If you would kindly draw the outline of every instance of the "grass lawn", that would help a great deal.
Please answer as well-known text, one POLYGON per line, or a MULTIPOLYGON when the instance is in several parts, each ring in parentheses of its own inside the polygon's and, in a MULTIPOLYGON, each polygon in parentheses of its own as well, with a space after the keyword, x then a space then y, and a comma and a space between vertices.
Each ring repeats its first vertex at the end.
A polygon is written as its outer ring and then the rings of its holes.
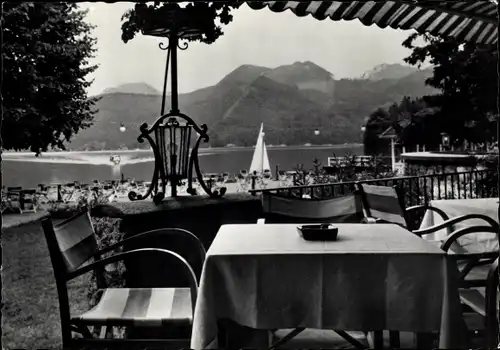
MULTIPOLYGON (((2 231, 3 263, 2 271, 3 295, 2 327, 3 349, 62 349, 58 297, 51 263, 45 239, 40 222, 36 222, 2 231)), ((89 283, 90 273, 70 282, 68 286, 72 312, 80 312, 88 310, 87 291, 89 283)))

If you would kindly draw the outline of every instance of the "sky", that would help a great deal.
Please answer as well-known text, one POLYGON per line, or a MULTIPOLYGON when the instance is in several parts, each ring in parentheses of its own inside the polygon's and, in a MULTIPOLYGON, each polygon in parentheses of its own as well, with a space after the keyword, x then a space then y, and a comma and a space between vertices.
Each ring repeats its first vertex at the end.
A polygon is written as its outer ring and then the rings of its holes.
MULTIPOLYGON (((232 22, 223 28, 225 34, 212 45, 192 42, 186 51, 179 51, 178 62, 179 91, 182 93, 213 85, 233 70, 244 64, 263 66, 271 68, 300 61, 311 61, 331 72, 337 78, 358 77, 377 65, 385 63, 399 63, 404 64, 403 59, 411 52, 400 45, 413 31, 405 31, 389 28, 381 29, 375 26, 366 27, 357 20, 336 22, 328 19, 319 21, 310 16, 297 18, 292 12, 274 13, 266 8, 261 10, 252 10, 245 4, 233 12, 234 18, 232 22)), ((81 3, 82 8, 90 9, 86 20, 95 26, 93 35, 97 40, 97 52, 91 62, 100 66, 89 78, 95 79, 89 91, 90 95, 100 94, 104 89, 127 83, 144 82, 161 91, 163 83, 166 56, 166 52, 159 49, 158 44, 166 39, 144 36, 140 34, 126 44, 121 40, 121 17, 125 11, 133 7, 134 3, 121 2, 112 4, 102 3, 81 3)))

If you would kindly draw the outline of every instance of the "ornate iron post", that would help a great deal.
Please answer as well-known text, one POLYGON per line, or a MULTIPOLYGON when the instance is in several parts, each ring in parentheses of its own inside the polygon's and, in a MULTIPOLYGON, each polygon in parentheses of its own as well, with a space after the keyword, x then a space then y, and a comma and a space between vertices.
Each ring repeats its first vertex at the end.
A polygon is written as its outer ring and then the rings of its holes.
POLYGON ((163 11, 156 14, 150 19, 151 23, 150 28, 143 30, 143 34, 164 37, 168 37, 168 45, 159 44, 160 49, 167 51, 167 56, 162 98, 161 115, 149 129, 147 123, 143 123, 140 128, 141 133, 137 140, 142 143, 146 139, 150 143, 155 159, 155 167, 151 184, 145 194, 138 194, 132 191, 128 196, 130 200, 142 200, 152 195, 156 204, 164 199, 168 182, 170 182, 171 196, 177 196, 178 185, 184 185, 183 180, 187 180, 188 185, 187 192, 192 195, 196 195, 197 191, 193 188, 193 170, 202 189, 211 197, 219 197, 225 194, 227 188, 223 187, 218 190, 213 190, 205 184, 198 162, 198 149, 201 141, 208 142, 207 126, 204 124, 199 126, 189 117, 179 111, 178 100, 178 90, 177 49, 187 50, 188 44, 179 45, 179 41, 199 34, 204 24, 197 18, 190 17, 178 4, 166 4, 163 11), (171 101, 170 112, 165 114, 168 74, 171 70, 171 101), (190 147, 193 129, 198 136, 192 149, 190 147))

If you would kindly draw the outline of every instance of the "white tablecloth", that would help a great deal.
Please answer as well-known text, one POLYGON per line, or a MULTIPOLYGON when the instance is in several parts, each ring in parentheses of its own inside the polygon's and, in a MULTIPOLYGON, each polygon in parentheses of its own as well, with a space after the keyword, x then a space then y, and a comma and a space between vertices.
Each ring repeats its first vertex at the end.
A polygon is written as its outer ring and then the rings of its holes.
POLYGON ((460 346, 460 308, 456 282, 456 269, 440 249, 394 224, 338 224, 339 236, 336 242, 306 242, 297 234, 296 225, 251 224, 222 226, 208 252, 202 274, 193 324, 191 349, 218 348, 217 320, 225 318, 254 329, 278 329, 299 327, 363 331, 380 330, 394 330, 416 332, 442 331, 441 348, 460 346))
MULTIPOLYGON (((481 214, 490 217, 498 222, 498 214, 499 198, 482 198, 480 199, 433 200, 428 204, 442 210, 451 218, 468 214, 481 214)), ((451 249, 457 253, 478 253, 498 250, 498 240, 495 233, 474 233, 463 236, 458 239, 457 244, 452 245, 451 249)), ((426 211, 420 227, 422 229, 444 222, 439 215, 432 211, 426 211)), ((476 219, 468 220, 461 223, 454 225, 453 231, 469 226, 489 226, 484 220, 476 219)), ((449 233, 444 229, 422 237, 425 239, 436 241, 444 241, 449 233)))

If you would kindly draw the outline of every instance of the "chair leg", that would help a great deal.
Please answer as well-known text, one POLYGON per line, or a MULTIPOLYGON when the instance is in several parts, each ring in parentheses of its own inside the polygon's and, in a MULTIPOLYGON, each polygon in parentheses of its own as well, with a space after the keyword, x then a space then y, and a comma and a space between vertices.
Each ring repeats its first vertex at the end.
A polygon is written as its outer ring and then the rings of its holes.
POLYGON ((428 333, 418 333, 416 334, 417 344, 417 348, 420 349, 429 349, 433 348, 433 335, 428 333))
POLYGON ((400 335, 398 331, 389 331, 389 335, 390 347, 392 349, 399 349, 401 345, 400 344, 400 335))
POLYGON ((496 320, 496 315, 488 315, 485 319, 485 338, 486 344, 485 344, 487 348, 492 349, 496 348, 498 344, 498 324, 496 320))
POLYGON ((373 334, 374 349, 382 349, 384 348, 383 335, 383 331, 374 331, 373 334))

